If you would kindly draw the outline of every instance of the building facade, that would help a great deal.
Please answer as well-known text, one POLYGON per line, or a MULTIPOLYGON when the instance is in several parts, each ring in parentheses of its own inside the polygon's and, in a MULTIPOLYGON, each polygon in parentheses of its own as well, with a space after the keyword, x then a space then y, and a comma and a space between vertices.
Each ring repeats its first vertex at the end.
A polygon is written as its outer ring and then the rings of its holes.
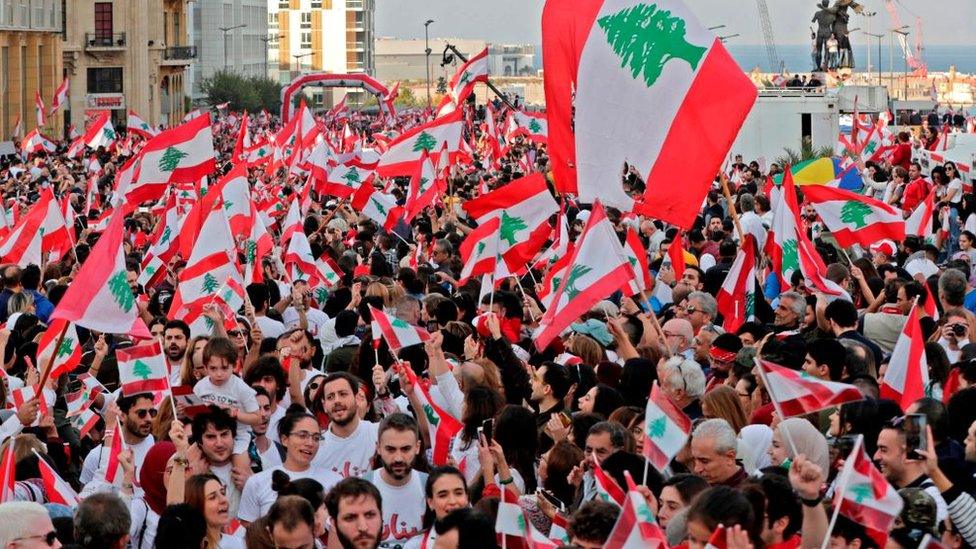
POLYGON ((326 72, 338 74, 359 73, 375 75, 374 54, 374 24, 375 0, 268 0, 268 62, 270 75, 285 84, 301 73, 326 72))
POLYGON ((187 0, 116 0, 112 1, 68 0, 65 21, 63 52, 64 69, 70 79, 70 123, 80 129, 84 128, 85 116, 92 111, 109 110, 115 123, 124 127, 127 109, 131 109, 153 126, 173 126, 179 124, 186 112, 186 98, 190 90, 186 87, 186 71, 197 55, 196 48, 189 44, 187 29, 187 0))
MULTIPOLYGON (((49 110, 55 90, 62 80, 63 69, 61 56, 63 17, 61 0, 24 0, 15 2, 0 0, 0 135, 3 140, 10 140, 18 119, 22 121, 21 137, 36 127, 35 93, 39 90, 46 106, 49 110)), ((60 136, 62 112, 49 118, 42 132, 52 138, 60 136)))
POLYGON ((535 76, 537 72, 536 64, 535 46, 523 44, 491 44, 489 48, 489 74, 497 76, 535 76))
POLYGON ((268 72, 267 44, 269 39, 267 22, 268 0, 197 0, 189 4, 190 20, 189 41, 197 49, 197 58, 187 75, 193 101, 199 101, 203 95, 200 89, 201 81, 219 71, 224 70, 246 76, 265 76, 268 72))

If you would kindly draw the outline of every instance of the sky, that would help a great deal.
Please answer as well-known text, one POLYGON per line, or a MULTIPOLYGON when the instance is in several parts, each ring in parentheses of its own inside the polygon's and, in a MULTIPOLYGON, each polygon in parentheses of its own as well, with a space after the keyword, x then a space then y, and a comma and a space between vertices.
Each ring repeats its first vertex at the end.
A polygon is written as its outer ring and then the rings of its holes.
MULTIPOLYGON (((435 20, 430 29, 431 37, 484 39, 496 43, 541 44, 540 22, 544 0, 376 0, 376 35, 384 37, 423 38, 423 23, 428 17, 435 20)), ((976 46, 976 28, 971 25, 976 19, 976 0, 895 0, 903 24, 915 26, 915 14, 923 16, 923 33, 925 45, 961 45, 976 46), (934 10, 926 9, 934 5, 939 7, 934 10)), ((754 0, 685 0, 706 27, 725 24, 726 28, 717 31, 723 34, 740 33, 733 44, 763 44, 763 39, 754 0)), ((777 44, 808 44, 810 21, 819 4, 814 0, 766 0, 777 44)), ((853 15, 850 28, 860 27, 878 33, 893 26, 882 0, 860 0, 869 10, 879 12, 871 19, 853 15)))

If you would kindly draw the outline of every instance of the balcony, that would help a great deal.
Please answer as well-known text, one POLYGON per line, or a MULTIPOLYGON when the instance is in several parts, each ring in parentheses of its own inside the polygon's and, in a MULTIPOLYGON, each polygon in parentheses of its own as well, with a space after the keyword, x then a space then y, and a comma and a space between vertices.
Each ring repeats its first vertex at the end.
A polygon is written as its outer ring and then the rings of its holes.
POLYGON ((365 47, 365 43, 361 41, 356 42, 347 42, 346 47, 347 51, 358 51, 356 52, 364 51, 365 47))
POLYGON ((85 33, 85 50, 105 51, 122 50, 126 50, 126 33, 121 33, 107 34, 85 33))
POLYGON ((356 11, 362 11, 364 8, 364 0, 346 0, 346 6, 347 10, 356 11))
POLYGON ((172 46, 166 48, 163 52, 163 65, 189 65, 193 59, 197 58, 197 48, 194 46, 172 46))

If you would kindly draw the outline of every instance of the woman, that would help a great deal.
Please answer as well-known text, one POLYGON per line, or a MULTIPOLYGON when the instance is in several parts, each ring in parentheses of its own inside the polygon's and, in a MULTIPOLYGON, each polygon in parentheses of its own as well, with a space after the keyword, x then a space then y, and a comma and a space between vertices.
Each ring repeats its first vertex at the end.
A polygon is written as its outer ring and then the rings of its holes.
POLYGON ((185 502, 202 513, 207 524, 206 547, 221 549, 244 549, 245 546, 242 539, 223 534, 223 530, 229 523, 231 519, 228 512, 229 508, 229 501, 226 495, 226 488, 220 480, 213 474, 201 474, 190 477, 186 482, 185 502))
POLYGON ((922 129, 922 144, 924 149, 930 151, 934 151, 939 143, 939 136, 935 129, 931 126, 927 126, 922 129))
POLYGON ((535 460, 538 443, 538 437, 535 416, 533 412, 521 406, 508 405, 503 408, 494 421, 494 439, 503 450, 505 460, 510 466, 514 485, 519 489, 520 493, 527 493, 536 491, 537 483, 535 473, 535 460))
POLYGON ((726 486, 716 486, 703 491, 694 501, 687 514, 687 542, 689 549, 703 549, 707 544, 712 534, 720 523, 728 529, 738 526, 746 532, 753 547, 764 547, 759 535, 763 529, 763 517, 759 517, 743 492, 726 486))
POLYGON ((9 297, 7 304, 7 312, 8 316, 7 321, 8 325, 14 326, 17 319, 21 314, 26 313, 35 314, 35 307, 33 295, 25 291, 14 293, 9 297))
POLYGON ((958 208, 960 204, 964 192, 963 183, 960 177, 960 173, 957 168, 954 162, 948 161, 943 164, 943 172, 947 180, 947 192, 945 200, 950 206, 958 208))
POLYGON ((736 394, 743 409, 743 410, 749 418, 755 410, 753 410, 753 392, 757 389, 758 385, 755 375, 751 373, 747 373, 742 376, 735 385, 736 394))
POLYGON ((889 400, 877 400, 868 398, 862 401, 846 403, 837 408, 829 417, 830 421, 828 435, 834 439, 838 439, 849 434, 863 434, 864 446, 869 455, 873 455, 876 448, 877 438, 883 426, 892 418, 901 415, 901 410, 897 403, 889 400))
POLYGON ((613 411, 625 404, 623 396, 616 389, 604 384, 599 384, 593 387, 582 396, 578 400, 579 411, 586 413, 593 413, 598 414, 605 418, 609 418, 613 411))
POLYGON ((802 418, 789 418, 780 422, 773 430, 772 443, 768 451, 771 462, 774 465, 788 468, 787 461, 795 458, 793 448, 794 444, 797 452, 804 455, 813 463, 821 467, 821 471, 829 471, 829 449, 825 438, 810 421, 802 418))
POLYGON ((601 362, 606 360, 606 354, 604 348, 594 339, 587 335, 573 332, 570 337, 568 347, 570 353, 580 358, 584 364, 594 367, 601 362))
POLYGON ((965 254, 969 259, 970 266, 976 266, 976 235, 972 232, 968 230, 963 230, 960 234, 958 241, 960 253, 965 254))
POLYGON ((153 445, 146 454, 139 473, 140 483, 144 496, 131 499, 130 508, 130 546, 135 549, 152 549, 155 543, 157 527, 161 516, 166 509, 167 499, 167 488, 172 467, 169 460, 176 454, 176 447, 172 442, 164 441, 153 445))
POLYGON ((925 396, 933 398, 942 402, 943 389, 949 372, 951 367, 949 361, 946 351, 939 343, 930 341, 925 343, 925 353, 930 381, 925 387, 925 396))
POLYGON ((698 494, 704 491, 709 487, 707 481, 693 474, 681 473, 668 478, 664 483, 658 501, 659 501, 657 518, 661 528, 666 528, 672 517, 683 509, 687 508, 698 494))
POLYGON ((905 189, 908 183, 909 174, 905 168, 898 166, 893 169, 892 176, 892 183, 886 192, 887 198, 885 202, 890 205, 897 206, 901 205, 905 189))
POLYGON ((205 366, 203 363, 203 350, 209 340, 209 336, 196 336, 191 339, 188 345, 180 373, 179 385, 192 387, 201 379, 205 376, 206 372, 205 366))
POLYGON ((425 486, 425 493, 427 509, 423 519, 423 524, 425 532, 408 540, 404 547, 406 549, 429 549, 434 547, 434 543, 437 536, 435 525, 454 510, 470 506, 468 488, 464 475, 457 468, 450 466, 442 466, 434 469, 429 473, 425 486))
POLYGON ((703 395, 701 401, 703 417, 707 419, 718 418, 725 419, 738 434, 749 422, 735 389, 726 385, 719 385, 703 395))
POLYGON ((451 446, 451 456, 456 464, 465 463, 465 474, 466 482, 471 483, 477 478, 479 465, 478 458, 478 450, 479 446, 478 433, 485 420, 494 418, 505 404, 503 398, 498 392, 484 386, 477 386, 470 389, 467 393, 461 418, 463 426, 462 430, 455 436, 451 446))
POLYGON ((557 511, 566 512, 574 502, 576 488, 568 482, 568 476, 572 471, 585 457, 581 449, 566 441, 560 441, 540 457, 538 462, 537 473, 540 484, 539 492, 543 491, 560 503, 559 508, 546 497, 538 493, 521 495, 519 503, 526 512, 535 527, 542 532, 550 532, 553 517, 557 511))
POLYGON ((309 502, 314 512, 315 523, 313 533, 316 539, 320 540, 325 536, 328 515, 325 504, 325 493, 321 484, 316 480, 309 478, 304 478, 293 480, 283 471, 273 471, 272 476, 272 489, 277 493, 278 497, 292 495, 301 497, 309 502))

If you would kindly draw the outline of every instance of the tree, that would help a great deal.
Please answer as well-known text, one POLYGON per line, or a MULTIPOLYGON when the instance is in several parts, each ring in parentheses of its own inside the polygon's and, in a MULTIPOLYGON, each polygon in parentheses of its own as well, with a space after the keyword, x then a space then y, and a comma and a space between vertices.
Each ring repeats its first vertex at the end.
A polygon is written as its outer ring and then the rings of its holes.
POLYGON ((841 210, 841 222, 853 225, 855 229, 861 229, 867 225, 865 218, 873 213, 873 209, 868 205, 856 200, 846 201, 841 210))
POLYGON ((435 138, 425 131, 422 131, 417 137, 414 145, 412 149, 415 153, 421 150, 425 150, 429 153, 435 148, 438 142, 436 138, 435 138))
POLYGON ((798 243, 796 239, 788 239, 783 242, 782 247, 782 261, 781 272, 784 276, 799 268, 798 243))
POLYGON ((181 160, 188 155, 188 154, 170 145, 164 152, 159 161, 159 167, 160 171, 166 171, 171 172, 177 168, 181 160))
POLYGON ((541 125, 539 123, 536 119, 532 118, 528 127, 531 133, 536 134, 541 133, 542 129, 541 125))
POLYGON ((665 64, 672 59, 681 59, 686 61, 695 71, 707 51, 706 47, 692 45, 685 40, 686 25, 684 20, 656 6, 641 3, 598 19, 597 23, 603 29, 608 43, 621 61, 621 67, 629 68, 633 78, 640 77, 648 87, 653 86, 661 75, 665 64))
POLYGON ((202 291, 208 294, 214 294, 219 287, 219 284, 216 278, 210 273, 206 273, 204 276, 202 291))
POLYGON ((64 356, 70 356, 72 353, 75 345, 74 338, 65 336, 62 340, 61 344, 58 348, 56 355, 57 358, 60 358, 64 356))
POLYGON ((582 290, 577 289, 575 285, 578 279, 593 270, 592 268, 584 265, 573 265, 567 278, 565 288, 565 293, 570 300, 574 299, 582 290))
POLYGON ((647 433, 650 438, 660 438, 666 433, 667 421, 664 415, 659 417, 649 422, 647 426, 647 433))
POLYGON ((500 238, 506 241, 510 246, 514 246, 518 240, 516 234, 520 231, 527 229, 527 226, 524 220, 520 217, 510 216, 503 210, 502 212, 500 228, 500 238))
POLYGON ((123 311, 127 313, 132 310, 135 303, 135 299, 126 279, 126 272, 123 270, 117 272, 108 279, 108 288, 116 303, 123 311))
POLYGON ((201 90, 207 97, 207 102, 213 106, 227 101, 231 110, 239 111, 245 109, 251 112, 258 112, 263 108, 273 112, 279 111, 281 106, 280 97, 281 85, 277 82, 266 77, 258 76, 247 77, 229 72, 219 71, 201 81, 201 90))
POLYGON ((412 89, 403 86, 399 91, 397 98, 393 101, 396 107, 409 108, 417 107, 419 103, 412 89))

